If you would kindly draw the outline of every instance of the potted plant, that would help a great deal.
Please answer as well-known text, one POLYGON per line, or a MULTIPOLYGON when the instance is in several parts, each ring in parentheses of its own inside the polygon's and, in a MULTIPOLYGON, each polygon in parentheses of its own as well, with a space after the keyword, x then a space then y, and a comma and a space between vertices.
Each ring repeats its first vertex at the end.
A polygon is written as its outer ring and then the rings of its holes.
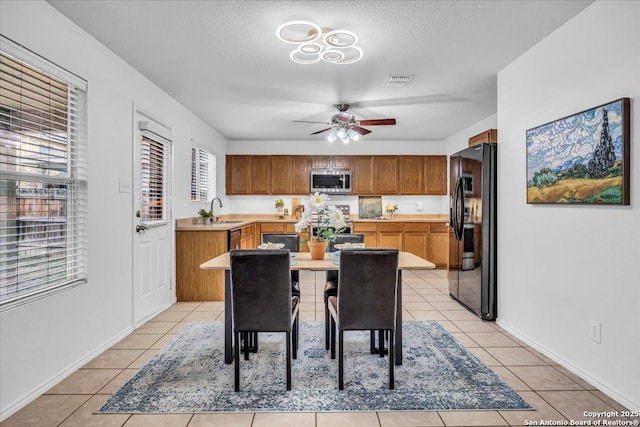
POLYGON ((213 213, 210 211, 205 210, 207 209, 200 209, 199 213, 198 211, 198 215, 202 220, 203 224, 206 224, 213 221, 213 213))
POLYGON ((275 208, 280 218, 284 218, 284 206, 285 204, 283 199, 280 198, 275 200, 275 208))
POLYGON ((398 207, 398 205, 397 204, 389 203, 386 206, 386 210, 389 219, 393 219, 393 214, 397 211, 398 207))
POLYGON ((295 225, 295 231, 299 233, 306 230, 310 231, 310 237, 307 243, 312 259, 323 259, 326 251, 326 247, 329 242, 335 239, 335 235, 343 231, 346 225, 343 213, 334 206, 328 206, 329 198, 327 195, 316 192, 309 197, 309 208, 304 211, 301 218, 295 225))

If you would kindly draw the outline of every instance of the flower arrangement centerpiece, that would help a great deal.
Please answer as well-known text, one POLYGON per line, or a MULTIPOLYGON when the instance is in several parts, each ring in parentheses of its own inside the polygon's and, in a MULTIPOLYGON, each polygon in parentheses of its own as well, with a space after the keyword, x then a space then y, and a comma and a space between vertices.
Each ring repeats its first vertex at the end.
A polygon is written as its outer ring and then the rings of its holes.
POLYGON ((335 235, 343 231, 346 226, 345 219, 343 213, 334 206, 329 206, 329 196, 317 192, 309 196, 309 208, 304 211, 301 218, 295 225, 295 230, 298 234, 303 231, 308 230, 310 234, 307 244, 312 255, 312 259, 322 259, 328 243, 335 239, 335 235), (314 248, 318 248, 318 252, 315 256, 320 258, 314 258, 314 248))

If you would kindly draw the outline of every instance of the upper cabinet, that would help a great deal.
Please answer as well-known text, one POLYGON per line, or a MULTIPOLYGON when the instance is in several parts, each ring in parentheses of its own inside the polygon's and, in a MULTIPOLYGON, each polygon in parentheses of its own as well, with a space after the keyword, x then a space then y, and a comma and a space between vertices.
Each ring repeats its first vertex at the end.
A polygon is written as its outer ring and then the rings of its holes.
POLYGON ((352 177, 351 175, 352 183, 352 193, 358 195, 368 195, 375 194, 374 177, 374 156, 353 156, 351 159, 352 177))
POLYGON ((391 155, 345 156, 269 155, 226 155, 226 194, 231 195, 253 194, 296 195, 308 194, 310 190, 310 173, 312 169, 352 170, 352 195, 447 195, 447 156, 395 156, 391 155))
POLYGON ((399 188, 400 194, 407 195, 447 195, 447 156, 399 156, 400 171, 399 188))
POLYGON ((238 195, 247 194, 270 194, 270 187, 271 165, 270 156, 242 155, 227 155, 225 164, 226 166, 225 172, 226 182, 226 194, 234 194, 238 195))
POLYGON ((424 171, 425 169, 425 190, 424 194, 429 195, 447 195, 447 156, 425 156, 424 171))
POLYGON ((347 170, 351 169, 351 156, 311 156, 311 169, 326 169, 347 170))
POLYGON ((251 194, 250 181, 251 183, 251 161, 253 156, 247 155, 235 155, 231 156, 227 155, 225 165, 226 194, 251 194))
POLYGON ((374 170, 375 194, 395 195, 399 194, 399 185, 398 181, 399 179, 398 156, 374 156, 374 170))
POLYGON ((400 194, 407 195, 420 195, 424 194, 425 180, 424 165, 425 161, 423 156, 399 156, 400 177, 399 182, 400 190, 400 194))

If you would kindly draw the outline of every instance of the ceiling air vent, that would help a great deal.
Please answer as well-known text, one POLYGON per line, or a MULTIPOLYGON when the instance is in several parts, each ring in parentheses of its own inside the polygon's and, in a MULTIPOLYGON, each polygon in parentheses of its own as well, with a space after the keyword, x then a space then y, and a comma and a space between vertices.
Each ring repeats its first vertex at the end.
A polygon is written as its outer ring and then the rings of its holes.
POLYGON ((403 87, 407 86, 414 76, 414 74, 407 74, 403 75, 390 75, 385 78, 384 86, 389 87, 403 87))

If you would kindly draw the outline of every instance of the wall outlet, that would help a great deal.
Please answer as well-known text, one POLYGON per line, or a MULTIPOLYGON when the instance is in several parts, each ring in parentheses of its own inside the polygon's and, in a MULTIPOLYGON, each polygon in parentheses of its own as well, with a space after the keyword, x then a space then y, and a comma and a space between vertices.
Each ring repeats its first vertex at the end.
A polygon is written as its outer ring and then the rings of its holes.
POLYGON ((590 332, 591 340, 597 342, 597 343, 601 343, 601 323, 591 320, 590 323, 590 332))

